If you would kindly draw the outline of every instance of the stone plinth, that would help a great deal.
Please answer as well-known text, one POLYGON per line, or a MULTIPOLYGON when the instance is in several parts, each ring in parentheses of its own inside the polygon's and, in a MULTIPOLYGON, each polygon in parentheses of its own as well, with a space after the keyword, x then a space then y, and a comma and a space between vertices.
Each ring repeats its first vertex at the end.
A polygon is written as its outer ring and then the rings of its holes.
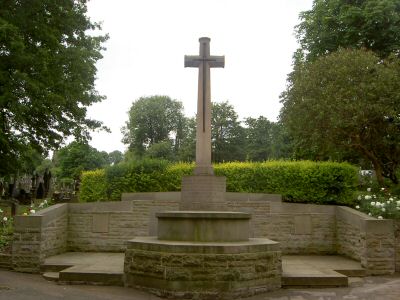
POLYGON ((192 176, 187 176, 182 179, 182 185, 180 210, 187 211, 225 211, 227 208, 227 203, 225 198, 226 186, 226 178, 221 176, 205 175, 196 175, 192 176))
POLYGON ((249 238, 249 222, 251 215, 246 213, 234 212, 221 212, 199 211, 172 211, 168 212, 156 213, 158 220, 158 239, 162 240, 177 241, 210 242, 228 242, 247 241, 249 238))
POLYGON ((228 243, 205 243, 162 241, 153 236, 143 238, 136 238, 127 242, 124 269, 127 286, 143 289, 161 297, 194 299, 230 299, 250 296, 281 288, 281 254, 279 244, 268 239, 250 239, 244 242, 228 243))

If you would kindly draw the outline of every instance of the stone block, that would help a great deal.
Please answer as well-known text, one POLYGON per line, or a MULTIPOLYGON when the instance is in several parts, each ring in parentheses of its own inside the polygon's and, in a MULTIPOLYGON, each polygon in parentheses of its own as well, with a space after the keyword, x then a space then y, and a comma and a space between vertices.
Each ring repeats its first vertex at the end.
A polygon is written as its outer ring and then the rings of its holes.
POLYGON ((226 186, 226 179, 225 177, 209 175, 198 175, 196 176, 187 176, 182 179, 182 183, 181 200, 179 209, 187 211, 189 210, 210 211, 222 211, 226 210, 227 202, 225 198, 226 186))
POLYGON ((312 234, 312 230, 311 217, 308 215, 303 215, 299 216, 295 216, 294 219, 294 233, 297 235, 310 235, 312 234))
POLYGON ((162 240, 179 241, 208 242, 227 242, 246 241, 249 237, 249 223, 250 215, 246 213, 234 212, 218 212, 210 211, 206 212, 200 211, 171 211, 156 214, 158 221, 158 239, 162 240))
POLYGON ((106 214, 93 214, 92 217, 92 232, 95 233, 108 233, 109 231, 109 214, 105 213, 106 214))

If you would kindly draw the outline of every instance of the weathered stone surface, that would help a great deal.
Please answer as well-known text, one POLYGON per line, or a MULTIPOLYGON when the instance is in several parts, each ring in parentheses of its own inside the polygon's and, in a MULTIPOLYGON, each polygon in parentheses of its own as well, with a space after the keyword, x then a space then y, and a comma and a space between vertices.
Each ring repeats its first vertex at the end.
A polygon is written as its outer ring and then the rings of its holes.
POLYGON ((182 182, 181 203, 180 201, 179 210, 187 211, 190 210, 207 211, 227 211, 227 203, 225 198, 226 186, 226 179, 225 177, 209 175, 199 175, 197 176, 187 176, 183 177, 182 182))
POLYGON ((222 299, 229 299, 248 296, 280 288, 282 271, 281 266, 281 254, 279 248, 279 244, 266 239, 256 239, 240 243, 204 243, 174 242, 159 241, 155 238, 140 238, 128 242, 127 249, 125 253, 125 265, 126 285, 144 289, 154 294, 165 297, 181 298, 222 299))
POLYGON ((27 216, 15 216, 16 225, 14 231, 14 239, 12 247, 12 265, 14 270, 25 272, 39 272, 41 263, 43 263, 45 257, 61 253, 66 251, 67 231, 67 218, 68 208, 67 204, 57 204, 41 211, 35 215, 27 216))
POLYGON ((230 212, 176 211, 166 211, 168 212, 157 213, 158 223, 158 239, 162 240, 179 241, 210 242, 228 242, 247 241, 249 237, 249 224, 250 214, 238 212, 230 212))

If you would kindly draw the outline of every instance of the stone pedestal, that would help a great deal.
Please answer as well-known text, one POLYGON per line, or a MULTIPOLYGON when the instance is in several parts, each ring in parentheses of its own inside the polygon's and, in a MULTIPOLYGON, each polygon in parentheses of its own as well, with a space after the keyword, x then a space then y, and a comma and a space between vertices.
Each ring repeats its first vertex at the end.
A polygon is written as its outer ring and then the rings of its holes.
POLYGON ((124 269, 127 285, 145 290, 162 297, 177 299, 231 299, 245 297, 281 288, 281 252, 278 243, 267 239, 250 239, 246 241, 231 243, 207 243, 162 241, 153 236, 144 238, 136 238, 127 242, 127 246, 124 269))
POLYGON ((197 210, 202 211, 227 211, 227 203, 225 198, 226 186, 226 178, 221 176, 205 175, 195 175, 193 176, 187 176, 182 179, 180 210, 188 210, 193 211, 197 210))
POLYGON ((173 211, 169 212, 157 213, 158 223, 158 240, 175 241, 208 242, 230 242, 247 241, 249 238, 249 222, 251 215, 247 213, 235 212, 216 212, 194 211, 173 211))

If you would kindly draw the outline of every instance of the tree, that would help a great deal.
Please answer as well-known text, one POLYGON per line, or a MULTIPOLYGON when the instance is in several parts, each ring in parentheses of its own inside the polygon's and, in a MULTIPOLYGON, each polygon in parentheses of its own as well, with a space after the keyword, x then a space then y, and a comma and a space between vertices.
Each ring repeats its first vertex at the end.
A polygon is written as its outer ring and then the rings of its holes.
POLYGON ((269 120, 262 116, 258 118, 248 118, 244 121, 247 126, 246 131, 246 145, 247 159, 254 161, 262 161, 270 159, 278 159, 291 157, 291 142, 289 137, 282 124, 269 121, 269 120))
POLYGON ((301 23, 296 26, 296 34, 301 46, 295 55, 295 60, 301 60, 305 57, 307 61, 312 61, 319 57, 333 52, 341 48, 365 48, 373 51, 382 58, 388 57, 392 52, 400 56, 400 2, 397 0, 314 0, 313 8, 300 14, 301 23))
POLYGON ((99 25, 90 21, 86 14, 86 0, 70 0, 58 1, 44 0, 30 1, 2 0, 0 12, 0 166, 0 176, 16 171, 16 161, 23 157, 25 149, 33 148, 40 152, 57 148, 68 135, 75 135, 77 139, 88 139, 90 130, 101 127, 100 122, 86 118, 86 107, 103 99, 96 91, 94 83, 96 70, 95 64, 101 57, 102 44, 107 37, 87 34, 91 30, 100 29, 99 25))
POLYGON ((298 148, 308 149, 313 148, 316 155, 329 156, 338 150, 355 151, 362 157, 371 162, 376 172, 378 181, 383 185, 383 177, 389 178, 395 183, 399 183, 395 173, 400 164, 400 83, 398 79, 400 75, 400 60, 393 55, 384 61, 372 52, 363 50, 340 50, 327 56, 318 58, 315 62, 299 64, 291 76, 287 90, 281 95, 283 105, 280 118, 293 136, 298 148))
POLYGON ((104 167, 109 165, 108 156, 107 152, 100 152, 86 143, 78 142, 75 141, 62 148, 55 153, 55 164, 58 170, 56 175, 60 178, 67 178, 78 179, 82 171, 93 170, 104 167))
POLYGON ((195 118, 185 118, 184 121, 182 128, 182 135, 183 137, 181 141, 180 146, 177 152, 177 157, 179 161, 183 161, 190 162, 195 160, 196 144, 196 122, 195 118))
POLYGON ((241 161, 245 160, 245 136, 244 129, 238 120, 238 116, 235 111, 232 105, 227 102, 220 103, 212 103, 212 117, 211 121, 212 131, 212 159, 214 162, 233 161, 241 161))
POLYGON ((247 159, 254 161, 262 161, 266 160, 271 157, 272 137, 272 124, 269 120, 262 116, 257 119, 253 118, 248 118, 244 121, 247 126, 246 130, 247 148, 247 159))
POLYGON ((109 153, 108 154, 108 160, 110 164, 117 164, 122 161, 123 161, 124 157, 123 153, 121 151, 117 150, 116 150, 109 153))
POLYGON ((142 156, 151 145, 163 142, 173 139, 173 145, 178 148, 183 138, 182 134, 183 132, 182 126, 184 122, 183 108, 182 103, 172 99, 167 96, 153 96, 149 97, 143 97, 133 102, 129 112, 129 119, 122 131, 124 135, 123 142, 129 145, 129 149, 139 156, 142 156))

